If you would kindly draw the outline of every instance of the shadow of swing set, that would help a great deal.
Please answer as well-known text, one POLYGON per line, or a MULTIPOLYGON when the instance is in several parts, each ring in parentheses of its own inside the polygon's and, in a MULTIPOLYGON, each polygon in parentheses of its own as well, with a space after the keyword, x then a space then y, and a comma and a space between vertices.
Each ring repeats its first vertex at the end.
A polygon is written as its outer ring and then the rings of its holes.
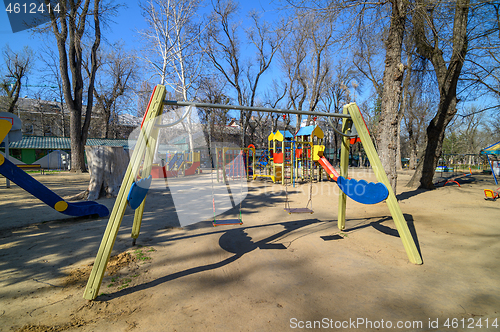
MULTIPOLYGON (((104 275, 127 205, 135 209, 135 213, 131 236, 134 240, 138 238, 145 204, 148 185, 151 180, 150 176, 160 123, 164 105, 183 106, 191 106, 203 108, 240 109, 287 114, 300 114, 331 117, 339 117, 344 119, 342 127, 342 141, 339 173, 335 175, 335 180, 342 191, 339 196, 338 229, 345 230, 346 208, 347 196, 355 199, 360 191, 367 198, 367 202, 376 203, 385 199, 410 262, 414 264, 422 264, 422 259, 410 231, 369 134, 368 130, 357 105, 353 103, 344 106, 342 114, 253 107, 174 101, 165 100, 166 92, 165 86, 157 85, 154 89, 141 125, 141 131, 124 177, 99 248, 83 297, 91 301, 97 297, 104 275), (348 178, 348 164, 350 141, 355 136, 359 137, 379 183, 368 183, 363 180, 358 181, 348 178), (141 180, 137 181, 137 176, 142 165, 141 180), (369 198, 377 195, 376 202, 369 198)), ((188 116, 189 110, 182 117, 170 126, 180 123, 188 116)))

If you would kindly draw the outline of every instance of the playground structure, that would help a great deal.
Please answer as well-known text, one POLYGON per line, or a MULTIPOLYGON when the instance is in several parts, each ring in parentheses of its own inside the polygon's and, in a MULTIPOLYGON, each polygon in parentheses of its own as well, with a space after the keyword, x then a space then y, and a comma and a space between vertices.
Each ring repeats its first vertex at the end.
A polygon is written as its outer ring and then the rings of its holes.
POLYGON ((497 176, 500 176, 500 142, 497 142, 485 148, 480 151, 480 154, 486 156, 487 161, 492 173, 496 185, 498 185, 498 180, 497 176))
MULTIPOLYGON (((351 199, 364 204, 375 204, 387 199, 388 191, 384 184, 380 183, 376 184, 353 180, 342 177, 329 162, 324 155, 325 147, 323 143, 324 133, 318 125, 311 125, 301 128, 294 136, 287 131, 283 132, 279 131, 270 134, 268 138, 268 158, 263 162, 269 171, 262 175, 255 173, 253 178, 262 177, 272 179, 274 183, 280 182, 286 186, 291 184, 294 188, 299 181, 312 183, 313 179, 322 180, 322 170, 328 175, 328 179, 337 183, 343 192, 347 194, 351 199)), ((286 196, 285 210, 291 213, 313 213, 312 209, 308 208, 300 209, 290 209, 288 199, 288 191, 285 189, 286 196)), ((359 137, 349 139, 349 143, 360 142, 359 137)), ((307 206, 312 203, 310 194, 307 206)))
POLYGON ((454 183, 458 185, 458 187, 461 187, 460 183, 456 180, 460 180, 465 177, 469 177, 472 176, 472 171, 470 167, 469 168, 469 172, 458 176, 456 176, 446 179, 446 181, 444 181, 443 187, 447 185, 448 184, 452 184, 454 183))
MULTIPOLYGON (((11 162, 7 158, 0 154, 0 173, 8 179, 16 184, 52 208, 61 213, 71 216, 83 216, 94 215, 96 214, 103 218, 109 214, 107 207, 92 201, 88 201, 75 203, 70 203, 65 200, 11 162)), ((4 139, 12 128, 12 124, 10 121, 0 119, 0 142, 4 140, 4 139)))
MULTIPOLYGON (((347 196, 360 198, 368 202, 372 200, 379 201, 384 195, 382 187, 388 192, 384 197, 410 262, 416 264, 422 264, 422 259, 401 210, 381 163, 357 105, 353 103, 344 106, 342 114, 302 111, 201 103, 170 101, 165 100, 166 93, 165 86, 157 85, 154 89, 141 126, 141 132, 131 158, 102 239, 84 294, 84 298, 91 300, 97 297, 112 250, 127 206, 130 200, 141 202, 136 208, 131 238, 138 239, 147 191, 134 193, 134 187, 138 186, 136 181, 139 170, 142 164, 141 179, 149 179, 158 133, 160 116, 163 112, 163 105, 189 106, 210 108, 233 109, 242 109, 255 111, 310 115, 342 118, 342 142, 340 164, 340 173, 335 172, 334 168, 325 164, 328 169, 331 179, 336 181, 342 192, 339 196, 338 227, 341 230, 345 229, 346 209, 347 196), (379 184, 369 183, 348 178, 348 163, 350 139, 357 135, 362 143, 379 184), (358 132, 353 136, 353 128, 358 132), (372 196, 378 196, 374 200, 372 196)), ((177 122, 181 121, 188 115, 184 115, 177 122)), ((322 158, 318 149, 318 157, 322 158)), ((312 149, 312 157, 315 149, 312 149)))
POLYGON ((496 189, 498 190, 484 189, 485 198, 486 200, 490 200, 494 201, 499 198, 500 198, 500 188, 496 189))
MULTIPOLYGON (((498 185, 498 181, 497 176, 500 176, 500 158, 498 157, 500 154, 500 142, 496 142, 496 143, 489 146, 481 150, 480 154, 486 156, 489 165, 496 185, 498 185)), ((494 201, 498 198, 500 198, 500 188, 494 190, 488 189, 484 189, 485 199, 494 201)))
POLYGON ((230 147, 215 147, 215 158, 214 163, 216 167, 217 179, 218 182, 222 181, 228 176, 232 178, 243 176, 250 180, 254 174, 255 164, 255 147, 251 144, 248 148, 230 147), (236 158, 241 153, 243 153, 243 158, 236 158), (241 174, 242 170, 244 170, 246 174, 241 174))
POLYGON ((325 148, 322 144, 324 135, 322 130, 318 126, 312 125, 301 128, 295 136, 288 131, 279 131, 272 133, 268 136, 268 149, 262 152, 261 155, 254 165, 255 171, 253 175, 253 179, 259 178, 270 178, 275 183, 279 182, 283 184, 285 179, 289 180, 294 187, 297 180, 308 181, 314 176, 317 169, 317 179, 320 180, 321 174, 321 168, 318 167, 325 148))
POLYGON ((192 152, 167 152, 165 156, 165 160, 162 159, 162 164, 164 165, 154 164, 152 165, 151 174, 152 178, 168 178, 177 177, 181 175, 188 176, 197 174, 201 172, 200 166, 201 166, 200 152, 190 151, 192 152))

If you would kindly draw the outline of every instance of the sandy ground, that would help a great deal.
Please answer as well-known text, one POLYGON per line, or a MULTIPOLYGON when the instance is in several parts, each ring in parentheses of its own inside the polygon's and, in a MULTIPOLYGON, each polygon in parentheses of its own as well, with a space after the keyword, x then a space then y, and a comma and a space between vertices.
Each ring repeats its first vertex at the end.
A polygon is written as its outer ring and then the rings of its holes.
MULTIPOLYGON (((411 174, 402 172, 398 196, 406 221, 417 238, 424 264, 417 267, 409 262, 385 203, 368 206, 348 200, 346 230, 340 232, 337 227, 338 190, 333 182, 316 183, 313 188, 314 214, 289 215, 283 212, 284 196, 281 186, 259 181, 249 183, 247 196, 242 205, 244 225, 213 227, 210 222, 201 222, 181 228, 170 192, 157 188, 148 195, 141 234, 135 247, 131 246, 130 232, 133 219, 133 210, 126 212, 98 298, 93 301, 83 300, 83 290, 108 219, 69 218, 52 210, 17 187, 6 189, 4 179, 0 178, 0 331, 276 331, 300 330, 315 326, 319 329, 368 331, 383 330, 405 331, 462 331, 471 326, 484 331, 500 331, 500 201, 484 201, 483 188, 495 189, 492 176, 476 174, 462 182, 462 186, 453 185, 431 191, 423 191, 402 187, 411 174)), ((86 175, 34 175, 61 196, 69 196, 86 189, 88 179, 86 175)), ((305 195, 291 194, 292 206, 303 207, 305 195)), ((373 180, 373 173, 350 173, 353 177, 373 180)), ((224 218, 237 217, 237 208, 225 213, 224 218)), ((99 201, 111 208, 114 199, 99 201)), ((190 196, 200 198, 192 187, 190 196)))

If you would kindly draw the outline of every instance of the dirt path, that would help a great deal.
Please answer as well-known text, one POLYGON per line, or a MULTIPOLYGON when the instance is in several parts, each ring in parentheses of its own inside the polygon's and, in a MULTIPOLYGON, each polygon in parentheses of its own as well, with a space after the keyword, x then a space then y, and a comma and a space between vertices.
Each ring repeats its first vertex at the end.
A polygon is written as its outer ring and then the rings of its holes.
MULTIPOLYGON (((346 231, 337 230, 338 189, 334 183, 319 183, 314 186, 314 215, 289 215, 283 212, 283 196, 279 187, 260 181, 250 183, 248 196, 243 203, 244 226, 212 228, 210 221, 181 228, 169 192, 155 190, 148 197, 141 234, 135 247, 131 247, 130 234, 134 211, 127 211, 113 250, 114 259, 110 263, 97 300, 90 302, 82 298, 84 287, 108 219, 86 219, 57 221, 51 209, 35 202, 26 203, 28 195, 15 188, 6 189, 0 179, 0 218, 2 222, 0 244, 0 331, 274 331, 297 330, 319 321, 320 327, 353 327, 356 321, 358 331, 382 329, 390 321, 394 331, 463 330, 442 328, 447 318, 456 318, 460 326, 481 320, 485 331, 500 330, 500 202, 484 201, 483 188, 493 188, 491 176, 475 175, 459 188, 455 185, 428 191, 413 190, 399 186, 401 208, 410 226, 415 228, 424 262, 420 267, 410 264, 385 203, 367 206, 348 200, 346 231), (489 325, 497 319, 499 329, 485 328, 486 318, 489 325), (397 321, 406 322, 407 328, 396 329, 397 321), (434 323, 438 319, 439 329, 429 328, 429 320, 434 323)), ((67 175, 40 177, 52 189, 64 197, 86 188, 86 177, 67 175)), ((352 176, 374 180, 371 173, 363 172, 352 176)), ((409 179, 409 174, 401 173, 400 184, 409 179)), ((104 203, 112 208, 113 200, 104 203)), ((299 201, 298 193, 292 199, 299 201)))

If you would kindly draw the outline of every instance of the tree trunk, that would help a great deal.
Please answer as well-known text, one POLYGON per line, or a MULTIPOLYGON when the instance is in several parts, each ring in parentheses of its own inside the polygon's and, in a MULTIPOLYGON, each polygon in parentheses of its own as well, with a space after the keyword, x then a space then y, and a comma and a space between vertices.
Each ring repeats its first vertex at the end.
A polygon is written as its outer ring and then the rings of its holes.
POLYGON ((433 179, 438 162, 442 152, 442 146, 446 128, 448 124, 453 118, 457 111, 456 106, 457 102, 456 93, 456 85, 452 97, 442 97, 443 101, 439 105, 438 112, 427 128, 427 141, 425 151, 423 158, 423 163, 419 163, 413 177, 420 178, 420 188, 429 189, 434 189, 433 179))
POLYGON ((412 147, 410 149, 410 160, 408 162, 408 169, 415 169, 415 165, 417 162, 417 151, 412 147))
POLYGON ((82 139, 81 134, 81 116, 77 116, 78 112, 70 108, 70 134, 71 156, 71 171, 80 173, 82 172, 86 172, 84 153, 85 151, 85 143, 82 139))
POLYGON ((53 12, 49 12, 53 33, 56 39, 59 56, 59 65, 65 101, 70 113, 71 161, 71 172, 85 172, 84 153, 84 146, 86 142, 92 112, 94 84, 97 67, 96 56, 100 43, 100 0, 94 0, 93 11, 90 7, 90 1, 86 0, 83 4, 79 2, 62 3, 60 7, 61 12, 57 20, 53 12), (85 82, 82 73, 82 40, 91 10, 94 23, 94 41, 91 50, 91 71, 87 82, 85 82), (84 90, 87 83, 87 107, 82 127, 82 114, 84 90))
POLYGON ((396 153, 396 170, 401 170, 403 169, 401 159, 401 131, 400 124, 399 126, 400 121, 398 121, 397 136, 397 140, 396 144, 397 148, 396 153))
POLYGON ((385 68, 383 80, 383 87, 381 108, 380 125, 379 148, 378 152, 384 169, 387 175, 393 191, 396 192, 397 178, 396 165, 398 128, 400 119, 399 115, 399 106, 401 94, 404 66, 401 62, 402 46, 405 30, 406 8, 406 2, 403 0, 391 0, 392 10, 391 21, 387 39, 385 42, 386 51, 385 68))
POLYGON ((130 159, 128 152, 121 147, 97 146, 86 146, 85 150, 89 167, 90 177, 89 187, 86 192, 88 200, 95 200, 102 197, 116 197, 118 193, 126 170, 130 159))
POLYGON ((431 46, 432 45, 427 39, 425 32, 424 23, 433 24, 432 17, 421 17, 427 15, 424 3, 420 9, 420 15, 414 15, 414 21, 417 51, 421 56, 430 60, 433 65, 440 92, 440 99, 437 112, 427 128, 427 139, 423 162, 419 163, 415 172, 408 185, 415 184, 418 178, 420 181, 420 188, 429 189, 434 189, 433 179, 438 162, 442 152, 442 146, 446 127, 456 114, 458 101, 457 96, 457 85, 468 48, 467 28, 469 7, 469 0, 457 0, 455 7, 455 14, 453 23, 452 52, 450 60, 446 62, 443 56, 444 52, 439 48, 431 46))

